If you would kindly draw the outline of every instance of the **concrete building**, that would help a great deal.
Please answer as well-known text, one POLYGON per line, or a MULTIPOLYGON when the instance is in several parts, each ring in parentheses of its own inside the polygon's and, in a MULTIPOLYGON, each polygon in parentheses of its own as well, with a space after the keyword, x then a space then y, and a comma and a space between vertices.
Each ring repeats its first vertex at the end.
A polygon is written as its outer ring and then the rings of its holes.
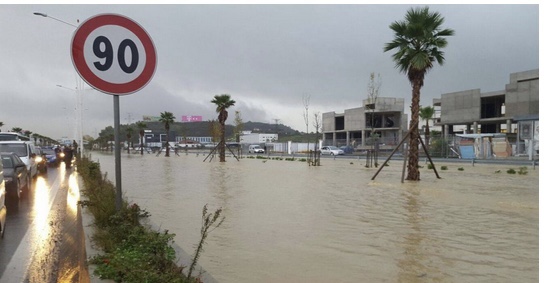
POLYGON ((482 93, 480 89, 475 89, 443 94, 441 95, 441 99, 433 99, 434 106, 440 108, 440 117, 435 119, 435 125, 442 125, 444 135, 449 135, 454 133, 453 128, 456 125, 466 125, 466 133, 500 133, 502 132, 511 133, 518 127, 513 123, 534 115, 538 121, 539 107, 539 69, 510 74, 510 81, 505 86, 504 90, 482 93))
POLYGON ((530 148, 534 148, 538 152, 539 92, 539 69, 510 74, 510 79, 503 90, 482 93, 480 89, 475 89, 442 94, 440 99, 433 99, 434 109, 439 109, 440 115, 434 119, 434 124, 442 127, 444 138, 457 133, 453 128, 457 126, 463 126, 464 134, 471 134, 506 133, 508 138, 513 137, 512 143, 519 145, 514 154, 525 152, 530 148), (525 141, 525 148, 520 147, 520 142, 525 141))
POLYGON ((278 134, 257 133, 251 133, 247 134, 244 134, 240 136, 240 143, 243 144, 258 144, 274 142, 278 140, 278 134))
POLYGON ((373 130, 378 135, 380 144, 382 149, 391 149, 397 146, 403 134, 407 129, 408 119, 406 114, 404 114, 404 98, 396 98, 378 97, 375 102, 371 99, 364 99, 362 106, 357 108, 347 109, 342 113, 329 112, 322 114, 323 136, 323 145, 332 145, 339 146, 350 145, 357 149, 368 149, 372 147, 372 142, 371 138, 373 130))

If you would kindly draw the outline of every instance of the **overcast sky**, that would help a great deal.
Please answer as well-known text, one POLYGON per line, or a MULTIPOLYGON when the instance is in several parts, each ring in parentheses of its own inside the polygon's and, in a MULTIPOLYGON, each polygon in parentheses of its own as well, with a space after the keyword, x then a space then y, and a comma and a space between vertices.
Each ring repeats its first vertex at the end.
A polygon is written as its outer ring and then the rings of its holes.
MULTIPOLYGON (((122 124, 141 120, 143 115, 157 116, 164 111, 172 112, 179 122, 182 115, 202 115, 204 120, 216 119, 215 106, 209 102, 217 94, 230 94, 237 103, 229 111, 228 123, 233 124, 234 111, 240 111, 244 121, 272 123, 278 122, 305 132, 302 97, 310 95, 309 113, 342 112, 346 109, 360 107, 367 96, 367 87, 372 71, 381 75, 380 97, 405 97, 406 109, 410 106, 411 89, 407 77, 396 69, 391 57, 393 52, 383 52, 383 46, 395 36, 389 27, 392 22, 403 19, 407 10, 417 5, 137 5, 0 5, 0 51, 2 62, 0 69, 0 122, 4 122, 3 131, 17 127, 54 138, 75 136, 77 102, 75 89, 77 76, 70 55, 71 38, 75 28, 52 19, 36 16, 32 12, 41 12, 75 25, 97 14, 114 13, 126 16, 139 23, 153 39, 158 59, 155 75, 149 84, 138 92, 120 97, 120 118, 122 124)), ((421 93, 421 105, 427 106, 444 93, 475 89, 485 92, 503 90, 511 73, 539 68, 539 4, 525 5, 428 5, 432 11, 438 11, 446 19, 443 28, 454 29, 455 35, 448 38, 444 66, 435 65, 427 75, 421 93)), ((95 137, 105 127, 114 124, 113 96, 89 89, 83 96, 83 132, 95 137)))

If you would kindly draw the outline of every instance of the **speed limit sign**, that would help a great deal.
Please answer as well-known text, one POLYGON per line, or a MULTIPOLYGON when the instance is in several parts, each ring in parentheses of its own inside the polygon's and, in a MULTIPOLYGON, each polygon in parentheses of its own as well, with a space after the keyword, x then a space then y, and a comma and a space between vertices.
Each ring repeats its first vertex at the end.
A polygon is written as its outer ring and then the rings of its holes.
POLYGON ((73 63, 80 76, 91 86, 107 94, 120 95, 125 95, 133 93, 143 88, 152 78, 156 68, 156 53, 154 45, 149 35, 140 25, 127 17, 115 14, 101 14, 90 18, 83 22, 74 33, 71 46, 71 54, 73 63))

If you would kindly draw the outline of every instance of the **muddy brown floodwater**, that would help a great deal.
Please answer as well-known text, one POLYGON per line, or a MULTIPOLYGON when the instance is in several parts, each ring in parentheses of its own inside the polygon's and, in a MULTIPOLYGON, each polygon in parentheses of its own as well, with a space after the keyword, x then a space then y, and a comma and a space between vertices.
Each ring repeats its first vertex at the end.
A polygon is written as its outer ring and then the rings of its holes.
MULTIPOLYGON (((537 282, 539 277, 539 170, 529 167, 527 175, 507 174, 508 168, 519 170, 520 166, 448 163, 436 164, 447 166, 447 170, 438 170, 442 178, 437 180, 432 170, 421 168, 421 182, 401 182, 402 161, 393 161, 372 181, 377 168, 365 168, 363 161, 355 159, 323 159, 321 167, 309 167, 304 162, 290 161, 228 158, 226 163, 203 161, 206 156, 182 153, 168 158, 154 154, 122 156, 122 186, 125 197, 150 212, 153 223, 176 234, 175 242, 191 255, 199 239, 202 207, 207 203, 211 212, 222 206, 225 222, 210 234, 199 263, 221 283, 267 282, 537 282)), ((114 179, 114 155, 92 152, 92 159, 100 161, 101 169, 114 179)))

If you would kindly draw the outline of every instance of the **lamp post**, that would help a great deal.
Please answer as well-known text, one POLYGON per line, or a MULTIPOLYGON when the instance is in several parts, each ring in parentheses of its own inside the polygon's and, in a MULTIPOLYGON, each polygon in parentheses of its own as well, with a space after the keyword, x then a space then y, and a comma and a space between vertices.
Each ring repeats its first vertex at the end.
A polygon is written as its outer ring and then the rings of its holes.
MULTIPOLYGON (((83 113, 83 92, 87 90, 92 90, 90 89, 84 89, 82 85, 84 84, 82 82, 79 87, 77 87, 74 89, 60 85, 55 85, 58 87, 62 88, 76 92, 78 101, 76 109, 77 109, 78 116, 77 123, 78 121, 77 132, 77 136, 80 149, 80 158, 83 157, 83 153, 84 149, 83 144, 83 113)), ((78 82, 81 82, 79 79, 78 82)))
MULTIPOLYGON (((79 138, 80 154, 80 158, 83 157, 83 134, 82 109, 83 81, 76 75, 76 83, 77 85, 75 89, 65 87, 61 85, 56 85, 59 87, 68 89, 76 92, 78 103, 77 101, 78 116, 78 120, 77 118, 78 123, 77 130, 77 137, 79 138)), ((77 28, 78 26, 62 20, 46 14, 38 12, 34 12, 33 14, 39 16, 46 17, 70 26, 77 28)))
POLYGON ((44 17, 49 18, 71 26, 77 28, 77 26, 73 24, 67 22, 54 17, 48 15, 44 13, 34 12, 33 14, 35 15, 44 17))

